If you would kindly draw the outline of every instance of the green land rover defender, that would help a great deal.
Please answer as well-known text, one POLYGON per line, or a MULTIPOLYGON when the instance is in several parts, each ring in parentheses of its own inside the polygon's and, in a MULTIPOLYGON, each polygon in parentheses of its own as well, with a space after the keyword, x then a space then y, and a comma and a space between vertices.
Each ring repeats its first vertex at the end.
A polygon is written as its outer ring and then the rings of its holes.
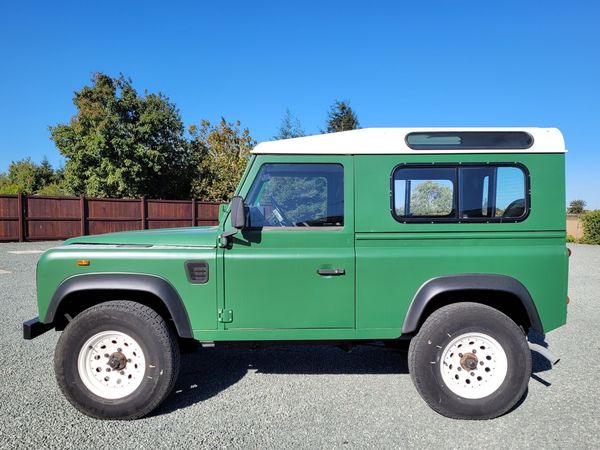
POLYGON ((364 129, 257 144, 231 203, 221 208, 219 226, 137 231, 73 238, 41 255, 37 270, 38 317, 24 323, 24 339, 31 339, 51 329, 62 330, 54 360, 57 381, 64 395, 79 411, 99 419, 136 419, 148 414, 169 396, 179 372, 179 343, 192 339, 211 346, 243 341, 299 342, 314 341, 351 345, 377 340, 392 347, 407 344, 409 369, 416 389, 433 410, 451 418, 490 419, 508 412, 525 393, 532 370, 531 346, 550 359, 552 354, 527 336, 540 336, 566 323, 568 260, 565 208, 565 145, 560 130, 550 128, 364 129))

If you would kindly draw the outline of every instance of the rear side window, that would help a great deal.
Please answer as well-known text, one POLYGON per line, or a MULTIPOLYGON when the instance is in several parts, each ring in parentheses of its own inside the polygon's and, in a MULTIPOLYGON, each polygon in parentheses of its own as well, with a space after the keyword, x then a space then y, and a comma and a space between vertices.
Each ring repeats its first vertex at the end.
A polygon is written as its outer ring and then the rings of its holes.
POLYGON ((454 190, 456 182, 456 170, 452 168, 408 168, 396 170, 394 177, 395 194, 394 199, 396 215, 402 217, 436 217, 441 218, 455 217, 455 199, 454 190))
POLYGON ((528 175, 522 166, 485 164, 487 165, 436 166, 419 167, 411 165, 398 166, 393 173, 392 199, 393 203, 392 212, 394 217, 401 222, 517 222, 525 219, 529 211, 528 188, 528 175))

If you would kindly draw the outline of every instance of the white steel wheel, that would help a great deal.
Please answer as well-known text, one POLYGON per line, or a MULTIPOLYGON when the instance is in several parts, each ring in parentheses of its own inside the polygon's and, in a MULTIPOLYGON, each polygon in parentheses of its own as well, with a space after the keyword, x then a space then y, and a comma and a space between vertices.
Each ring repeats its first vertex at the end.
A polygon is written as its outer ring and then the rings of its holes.
POLYGON ((145 356, 141 347, 135 339, 125 333, 111 330, 100 332, 90 337, 80 349, 77 366, 79 375, 85 387, 94 394, 105 399, 114 400, 123 398, 136 391, 144 379, 146 368, 145 356))
POLYGON ((508 370, 508 361, 506 353, 500 344, 491 336, 481 333, 466 333, 455 338, 445 347, 442 353, 440 368, 442 379, 448 388, 455 394, 468 399, 480 399, 488 396, 497 391, 506 378, 508 370))
POLYGON ((470 302, 462 302, 440 307, 425 320, 418 333, 411 341, 408 358, 410 374, 420 395, 432 409, 445 416, 462 419, 490 419, 507 413, 524 395, 531 372, 531 353, 528 347, 526 337, 519 326, 505 314, 489 306, 470 302))

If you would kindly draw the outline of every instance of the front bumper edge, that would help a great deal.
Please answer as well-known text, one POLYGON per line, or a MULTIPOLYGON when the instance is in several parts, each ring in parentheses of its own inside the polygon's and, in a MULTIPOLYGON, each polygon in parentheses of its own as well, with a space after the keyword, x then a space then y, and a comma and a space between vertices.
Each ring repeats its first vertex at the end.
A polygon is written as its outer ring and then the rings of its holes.
POLYGON ((40 335, 53 328, 55 326, 52 324, 41 323, 38 316, 23 323, 23 338, 26 340, 31 340, 40 335))

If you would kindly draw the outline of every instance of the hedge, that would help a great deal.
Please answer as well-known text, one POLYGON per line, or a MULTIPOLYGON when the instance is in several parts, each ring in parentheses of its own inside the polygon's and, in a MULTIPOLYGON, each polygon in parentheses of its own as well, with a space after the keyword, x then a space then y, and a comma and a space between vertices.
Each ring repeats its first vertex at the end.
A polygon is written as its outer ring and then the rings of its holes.
POLYGON ((593 244, 600 245, 600 210, 595 210, 587 212, 582 215, 583 233, 583 237, 581 242, 587 244, 593 244))

